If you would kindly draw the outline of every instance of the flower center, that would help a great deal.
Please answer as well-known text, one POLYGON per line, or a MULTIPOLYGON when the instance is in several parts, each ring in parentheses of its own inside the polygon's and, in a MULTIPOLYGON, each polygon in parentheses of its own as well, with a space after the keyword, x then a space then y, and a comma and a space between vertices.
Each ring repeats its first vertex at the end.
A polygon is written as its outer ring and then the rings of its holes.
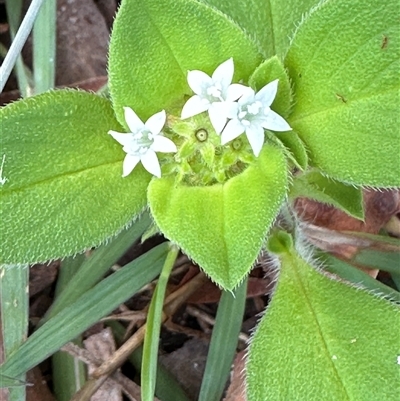
POLYGON ((146 153, 153 143, 154 141, 154 136, 150 131, 140 132, 132 135, 132 141, 129 145, 124 147, 124 150, 131 155, 140 156, 146 153))
POLYGON ((207 88, 206 92, 208 96, 212 97, 213 98, 212 101, 223 101, 222 94, 222 88, 220 84, 221 83, 215 83, 215 84, 207 88))
POLYGON ((263 106, 261 102, 259 101, 257 101, 247 106, 247 110, 249 114, 255 115, 259 114, 263 106))
POLYGON ((241 111, 239 111, 237 117, 240 121, 242 125, 246 127, 250 126, 252 121, 260 114, 263 108, 262 102, 258 101, 254 101, 256 102, 246 105, 242 106, 241 111))

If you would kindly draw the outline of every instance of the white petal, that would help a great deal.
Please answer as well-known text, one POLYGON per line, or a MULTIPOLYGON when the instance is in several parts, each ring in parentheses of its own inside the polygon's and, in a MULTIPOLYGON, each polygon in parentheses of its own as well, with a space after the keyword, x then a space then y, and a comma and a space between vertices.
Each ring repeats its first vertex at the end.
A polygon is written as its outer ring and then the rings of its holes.
POLYGON ((239 110, 239 106, 237 102, 227 102, 229 101, 225 102, 226 114, 227 118, 232 119, 236 118, 238 114, 239 110))
POLYGON ((128 133, 119 133, 115 131, 110 130, 108 133, 110 135, 123 146, 129 146, 132 142, 132 135, 128 133))
POLYGON ((272 110, 270 110, 263 118, 262 126, 267 129, 280 132, 288 131, 292 130, 292 129, 285 119, 278 114, 272 110))
POLYGON ((187 101, 183 107, 181 114, 181 119, 185 119, 201 113, 209 109, 210 104, 207 100, 203 99, 199 96, 195 95, 190 98, 187 101))
POLYGON ((211 78, 205 72, 197 70, 192 70, 194 71, 189 71, 188 74, 187 80, 190 87, 196 95, 201 95, 206 87, 212 86, 213 82, 211 78))
POLYGON ((134 133, 143 129, 144 125, 143 123, 134 111, 129 107, 124 107, 124 110, 125 120, 131 132, 134 133))
POLYGON ((155 152, 150 149, 141 157, 141 161, 145 169, 150 173, 159 178, 161 177, 161 171, 159 162, 155 152))
POLYGON ((123 172, 122 177, 125 177, 130 174, 139 162, 140 161, 140 157, 127 154, 124 160, 123 165, 123 172))
POLYGON ((234 101, 241 97, 247 91, 247 87, 241 84, 233 84, 229 86, 227 90, 226 100, 229 101, 234 101))
POLYGON ((279 79, 277 79, 265 85, 257 94, 256 93, 255 99, 261 101, 263 105, 263 106, 267 106, 269 107, 273 102, 275 98, 277 93, 278 83, 279 79))
POLYGON ((233 119, 228 122, 226 126, 221 135, 221 144, 224 145, 237 137, 245 131, 245 129, 242 125, 239 120, 235 119, 233 119))
POLYGON ((214 83, 220 83, 222 88, 222 92, 225 92, 232 81, 234 72, 234 65, 232 57, 218 66, 214 72, 212 76, 212 79, 214 83))
POLYGON ((162 110, 162 111, 155 114, 148 119, 145 125, 150 131, 153 135, 158 135, 161 131, 165 123, 166 119, 166 115, 165 110, 162 110))
POLYGON ((175 144, 172 140, 161 135, 159 135, 154 138, 154 141, 152 145, 151 144, 151 149, 155 152, 162 152, 164 153, 177 152, 177 148, 175 144))
POLYGON ((256 157, 258 157, 264 143, 265 135, 264 136, 264 131, 262 127, 258 125, 250 125, 246 130, 246 135, 252 148, 253 152, 256 157))
POLYGON ((220 134, 226 124, 227 120, 227 112, 229 109, 225 103, 226 102, 216 102, 211 104, 210 108, 208 110, 209 117, 212 125, 217 134, 220 134))
POLYGON ((238 101, 239 105, 244 105, 249 104, 254 102, 255 96, 255 91, 251 88, 246 86, 243 94, 239 99, 238 101))

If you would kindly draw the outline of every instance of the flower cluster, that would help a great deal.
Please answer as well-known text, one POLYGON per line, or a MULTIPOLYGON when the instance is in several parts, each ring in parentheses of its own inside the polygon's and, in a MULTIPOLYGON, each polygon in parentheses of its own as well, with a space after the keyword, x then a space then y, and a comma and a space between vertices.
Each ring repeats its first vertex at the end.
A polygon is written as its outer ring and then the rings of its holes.
MULTIPOLYGON (((216 68, 211 77, 199 70, 189 71, 187 79, 190 87, 195 94, 186 101, 181 113, 182 120, 207 112, 211 123, 216 133, 221 136, 221 145, 224 145, 245 133, 255 156, 260 154, 264 141, 264 129, 276 131, 288 131, 292 129, 280 115, 273 111, 270 107, 275 98, 278 87, 278 80, 271 81, 257 93, 251 88, 241 84, 232 83, 234 71, 233 59, 230 58, 216 68)), ((166 114, 164 110, 150 117, 145 124, 139 118, 132 109, 125 107, 125 120, 131 132, 127 134, 109 131, 113 138, 123 145, 123 150, 127 153, 123 165, 123 178, 131 173, 140 160, 146 170, 157 177, 161 177, 161 168, 155 152, 177 152, 177 148, 173 141, 163 136, 161 131, 166 121, 166 114)))
POLYGON ((190 98, 183 107, 181 118, 184 119, 208 111, 211 122, 217 134, 221 134, 221 145, 226 144, 245 132, 255 156, 259 155, 264 142, 264 129, 276 131, 288 131, 292 129, 282 117, 269 108, 276 96, 278 85, 278 79, 264 86, 257 94, 253 89, 240 84, 231 84, 233 77, 234 67, 232 58, 219 65, 211 77, 201 71, 188 71, 188 82, 195 95, 190 98))

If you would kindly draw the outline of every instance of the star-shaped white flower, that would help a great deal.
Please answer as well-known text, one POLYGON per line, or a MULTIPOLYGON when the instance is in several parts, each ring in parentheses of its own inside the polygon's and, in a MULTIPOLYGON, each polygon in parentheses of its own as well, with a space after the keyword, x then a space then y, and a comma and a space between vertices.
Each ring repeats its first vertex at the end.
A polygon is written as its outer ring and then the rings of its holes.
POLYGON ((264 141, 264 129, 281 132, 291 130, 291 128, 285 119, 271 109, 270 106, 275 98, 277 92, 278 80, 274 80, 266 85, 257 94, 252 88, 247 88, 246 92, 231 108, 228 116, 231 120, 227 124, 221 135, 221 143, 223 145, 234 139, 244 132, 245 132, 255 156, 258 156, 262 148, 264 141))
POLYGON ((181 119, 185 119, 194 116, 203 112, 208 111, 210 120, 216 132, 220 134, 225 125, 227 120, 226 116, 231 103, 239 98, 244 93, 246 86, 239 84, 231 84, 234 72, 234 66, 233 59, 231 58, 218 66, 212 75, 212 77, 208 76, 205 72, 197 70, 189 71, 187 79, 190 87, 193 91, 196 94, 187 100, 182 110, 181 119))
POLYGON ((148 172, 159 178, 161 177, 161 170, 159 162, 155 152, 162 152, 167 153, 172 152, 176 152, 177 148, 173 141, 161 135, 161 131, 166 121, 166 114, 164 110, 155 114, 148 119, 145 124, 140 119, 132 109, 128 107, 124 107, 125 120, 131 132, 129 133, 121 133, 110 130, 108 133, 123 146, 123 150, 127 153, 123 163, 123 177, 129 175, 140 161, 148 172))

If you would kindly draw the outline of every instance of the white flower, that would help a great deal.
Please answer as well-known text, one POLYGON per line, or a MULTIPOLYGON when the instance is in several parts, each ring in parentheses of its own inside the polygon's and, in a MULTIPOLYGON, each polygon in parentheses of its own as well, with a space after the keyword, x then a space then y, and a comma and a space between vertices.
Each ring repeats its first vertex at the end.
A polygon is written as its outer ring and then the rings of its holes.
POLYGON ((165 153, 177 151, 176 145, 169 139, 161 135, 161 130, 166 122, 166 114, 164 110, 155 114, 149 118, 145 124, 140 119, 132 109, 124 106, 125 120, 131 132, 129 133, 120 133, 110 130, 108 133, 123 146, 123 150, 127 153, 123 163, 123 172, 122 176, 125 177, 131 173, 137 164, 141 161, 145 169, 150 173, 159 178, 161 177, 161 171, 159 162, 155 152, 163 152, 165 153))
POLYGON ((216 132, 219 134, 225 126, 227 119, 226 115, 229 104, 238 99, 243 94, 246 87, 240 84, 231 84, 233 78, 234 70, 233 58, 230 58, 217 67, 211 77, 202 71, 197 70, 189 71, 187 79, 190 87, 193 91, 196 94, 187 100, 182 110, 181 119, 185 119, 201 113, 207 111, 211 122, 216 132))
POLYGON ((254 153, 257 158, 262 148, 264 141, 264 129, 273 130, 278 132, 291 130, 290 126, 280 115, 273 111, 270 107, 277 93, 278 80, 274 80, 265 86, 256 94, 253 89, 247 88, 246 92, 231 108, 228 116, 231 120, 227 124, 221 135, 221 143, 223 145, 234 139, 244 132, 245 132, 254 153))

